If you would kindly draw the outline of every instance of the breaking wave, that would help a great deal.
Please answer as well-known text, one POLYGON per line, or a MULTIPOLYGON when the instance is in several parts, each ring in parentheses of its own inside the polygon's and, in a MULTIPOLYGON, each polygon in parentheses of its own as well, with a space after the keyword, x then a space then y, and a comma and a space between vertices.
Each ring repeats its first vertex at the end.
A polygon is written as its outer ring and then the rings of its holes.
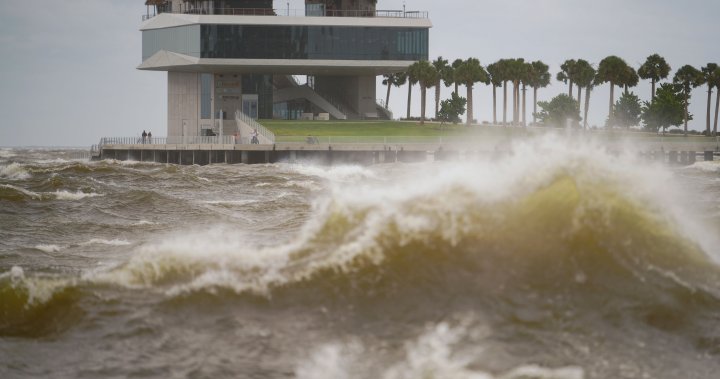
POLYGON ((73 306, 80 295, 72 280, 47 277, 27 277, 21 267, 15 266, 8 272, 0 273, 0 335, 9 336, 38 336, 61 331, 75 323, 81 316, 81 311, 73 306))
POLYGON ((27 179, 31 177, 30 173, 27 170, 24 165, 17 163, 11 163, 6 166, 0 166, 0 178, 5 178, 11 180, 23 180, 27 179))
MULTIPOLYGON (((576 149, 559 148, 548 141, 539 146, 516 146, 516 156, 503 163, 468 165, 437 165, 391 183, 339 186, 315 205, 315 215, 291 244, 267 248, 253 248, 252 241, 244 240, 231 230, 218 229, 175 237, 140 247, 129 262, 101 278, 123 285, 161 289, 173 294, 222 288, 267 296, 304 282, 324 288, 328 281, 351 291, 360 282, 374 281, 379 286, 396 286, 418 280, 446 281, 436 268, 443 267, 447 274, 466 269, 488 270, 492 267, 504 267, 491 274, 459 285, 480 288, 491 285, 533 282, 540 288, 564 285, 582 290, 588 283, 614 290, 640 282, 656 281, 657 291, 666 286, 688 287, 688 291, 715 290, 708 277, 714 275, 714 239, 691 222, 682 206, 674 207, 665 200, 672 195, 671 176, 660 167, 627 165, 627 157, 613 158, 586 146, 576 149), (529 159, 541 153, 544 159, 529 159)), ((438 286, 438 295, 455 289, 438 286)))

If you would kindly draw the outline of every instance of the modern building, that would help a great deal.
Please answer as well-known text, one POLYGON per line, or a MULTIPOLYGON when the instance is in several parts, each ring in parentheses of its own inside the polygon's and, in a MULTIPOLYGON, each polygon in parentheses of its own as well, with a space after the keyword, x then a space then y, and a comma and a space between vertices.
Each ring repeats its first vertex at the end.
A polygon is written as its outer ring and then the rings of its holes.
POLYGON ((391 114, 376 102, 376 76, 403 71, 412 63, 428 58, 429 30, 432 26, 426 12, 388 11, 376 10, 376 0, 305 0, 305 10, 273 9, 273 0, 146 0, 147 14, 142 17, 142 61, 138 70, 166 71, 168 75, 168 136, 192 136, 213 135, 222 121, 226 135, 238 129, 234 114, 239 111, 254 119, 297 119, 304 118, 361 119, 390 118, 391 114), (305 79, 306 83, 298 84, 297 76, 305 79))

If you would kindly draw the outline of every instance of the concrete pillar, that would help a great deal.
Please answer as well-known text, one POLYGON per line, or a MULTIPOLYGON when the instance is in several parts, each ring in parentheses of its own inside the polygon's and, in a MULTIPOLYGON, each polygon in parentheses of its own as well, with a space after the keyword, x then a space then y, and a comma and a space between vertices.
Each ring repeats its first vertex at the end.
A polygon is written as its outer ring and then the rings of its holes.
POLYGON ((297 152, 293 150, 293 151, 290 152, 290 161, 293 163, 297 161, 297 152))
POLYGON ((264 163, 270 163, 270 151, 265 151, 264 154, 264 163))
POLYGON ((681 151, 680 154, 680 161, 682 165, 687 165, 689 161, 688 156, 688 152, 686 151, 681 151))
POLYGON ((672 164, 678 164, 678 152, 676 151, 670 151, 669 154, 669 163, 672 164))
POLYGON ((695 163, 696 161, 696 152, 694 151, 689 151, 688 154, 688 164, 691 165, 695 163))
POLYGON ((704 151, 704 161, 713 161, 713 151, 704 151))
POLYGON ((248 153, 247 151, 241 151, 241 163, 244 164, 248 164, 249 160, 248 153))

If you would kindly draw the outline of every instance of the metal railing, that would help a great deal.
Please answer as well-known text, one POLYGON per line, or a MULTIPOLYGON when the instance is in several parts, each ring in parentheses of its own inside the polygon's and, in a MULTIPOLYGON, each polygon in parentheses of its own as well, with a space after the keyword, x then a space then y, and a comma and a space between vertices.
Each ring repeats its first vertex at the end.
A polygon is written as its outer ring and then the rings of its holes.
POLYGON ((262 125, 252 118, 242 112, 238 110, 235 112, 236 121, 245 123, 253 129, 257 130, 258 134, 262 136, 268 140, 270 144, 275 143, 276 137, 274 133, 262 125))
POLYGON ((305 9, 285 9, 253 8, 183 8, 163 12, 153 13, 149 13, 142 15, 142 20, 146 21, 162 13, 204 15, 222 15, 245 16, 275 16, 298 17, 331 17, 396 18, 423 19, 429 18, 429 12, 425 11, 382 10, 326 10, 321 14, 317 14, 307 15, 305 9))
POLYGON ((210 144, 234 144, 235 140, 234 136, 230 135, 224 136, 181 136, 159 137, 146 138, 138 137, 102 137, 98 146, 98 150, 107 145, 183 145, 194 145, 201 144, 205 145, 210 144))

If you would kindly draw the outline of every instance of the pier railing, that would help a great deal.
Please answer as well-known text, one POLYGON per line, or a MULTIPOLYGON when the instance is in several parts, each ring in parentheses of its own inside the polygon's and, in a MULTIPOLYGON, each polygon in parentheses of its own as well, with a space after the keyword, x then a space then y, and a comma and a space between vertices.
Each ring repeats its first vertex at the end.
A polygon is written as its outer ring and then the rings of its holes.
POLYGON ((383 10, 327 10, 316 12, 310 12, 305 9, 294 9, 246 8, 193 8, 181 7, 181 8, 163 12, 149 12, 141 16, 143 21, 148 20, 162 13, 205 15, 258 16, 275 16, 298 17, 343 17, 398 18, 425 19, 429 18, 429 12, 425 11, 383 10))
POLYGON ((98 148, 101 148, 106 145, 200 145, 235 144, 235 137, 231 135, 229 136, 181 136, 159 137, 146 138, 138 137, 105 137, 101 138, 98 148))

